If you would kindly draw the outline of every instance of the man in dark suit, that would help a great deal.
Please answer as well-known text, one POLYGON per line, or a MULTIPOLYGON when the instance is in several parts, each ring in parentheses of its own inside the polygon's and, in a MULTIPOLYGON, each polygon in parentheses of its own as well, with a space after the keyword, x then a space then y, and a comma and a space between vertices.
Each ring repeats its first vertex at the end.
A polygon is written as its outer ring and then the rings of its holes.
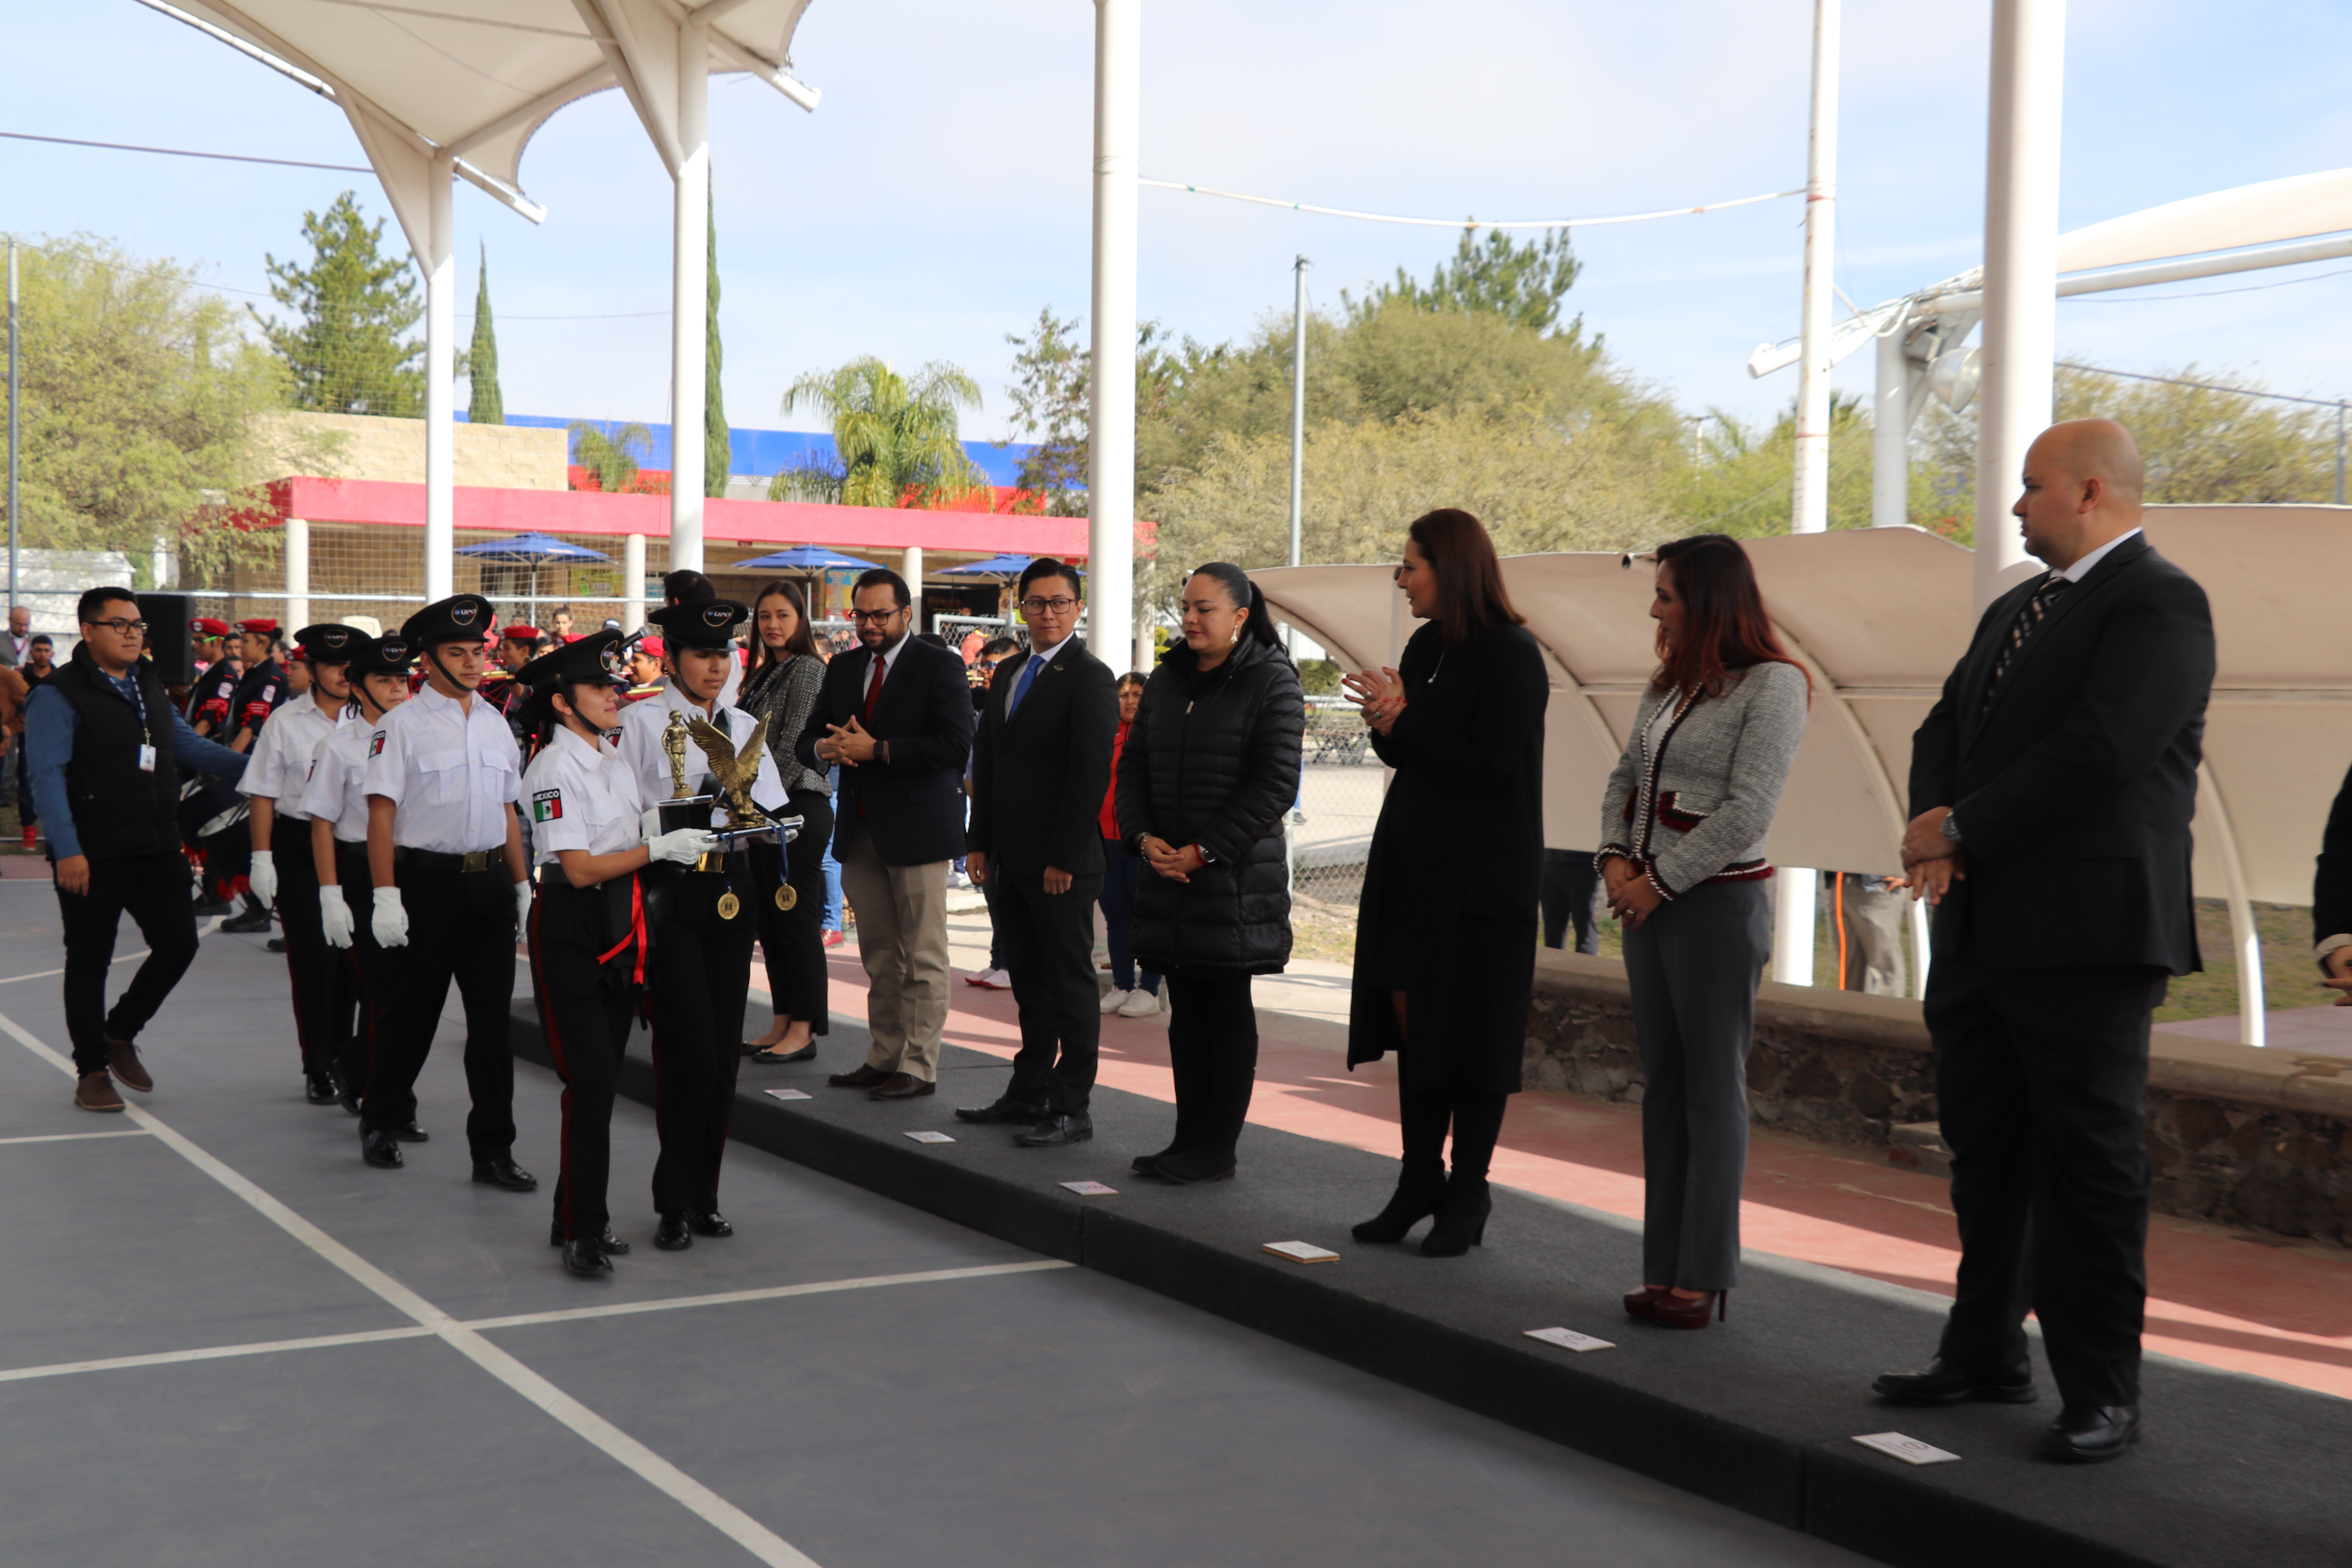
POLYGON ((1016 594, 1032 646, 999 667, 989 687, 974 750, 967 867, 975 882, 996 887, 992 907, 1018 1009, 1022 1040, 1008 1091, 990 1106, 956 1110, 965 1121, 1031 1123, 1014 1141, 1030 1147, 1062 1146, 1091 1139, 1089 1100, 1097 1071, 1101 1008, 1092 956, 1092 909, 1106 874, 1098 817, 1108 786, 1118 707, 1113 673, 1074 636, 1083 593, 1079 572, 1052 558, 1040 558, 1024 569, 1016 594))
POLYGON ((909 587, 897 573, 877 567, 858 576, 853 587, 851 612, 861 648, 831 662, 809 723, 790 747, 803 763, 821 773, 837 763, 842 770, 835 841, 845 896, 856 913, 860 958, 869 979, 869 1058, 865 1067, 828 1078, 834 1086, 866 1089, 877 1100, 906 1100, 934 1094, 941 1036, 949 1006, 949 958, 945 923, 948 864, 963 850, 964 813, 961 782, 971 742, 972 716, 963 663, 954 652, 914 637, 909 587))
POLYGON ((2055 425, 2032 445, 2017 505, 2026 548, 2052 569, 1996 600, 1915 740, 1904 865, 1936 908, 1926 1017, 1934 1043, 1942 1131, 1953 1153, 1952 1197, 1962 1248, 1956 1298, 1934 1363, 1877 1379, 1875 1392, 1906 1404, 2033 1400, 2022 1317, 2036 1313, 2063 1407, 2041 1441, 2045 1457, 2079 1462, 2116 1458, 2137 1436, 2148 1176, 2142 1109, 2153 1011, 2172 975, 2200 968, 2192 917, 2189 832, 2215 647, 2205 593, 2140 535, 2141 459, 2128 432, 2108 420, 2055 425))

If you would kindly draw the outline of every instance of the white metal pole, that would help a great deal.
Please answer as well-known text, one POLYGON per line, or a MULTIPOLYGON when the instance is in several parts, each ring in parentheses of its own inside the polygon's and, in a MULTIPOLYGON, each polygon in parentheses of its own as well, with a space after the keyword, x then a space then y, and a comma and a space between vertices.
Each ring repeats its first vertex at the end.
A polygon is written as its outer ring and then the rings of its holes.
MULTIPOLYGON (((20 406, 19 287, 16 241, 12 237, 7 241, 8 391, 8 446, 6 495, 9 563, 8 607, 13 609, 20 604, 20 547, 19 468, 21 435, 20 406)), ((2342 500, 2339 473, 2338 501, 2342 500)))
POLYGON ((902 550, 901 574, 907 582, 914 614, 910 618, 910 629, 920 632, 923 599, 924 552, 922 546, 909 544, 902 550))
POLYGON ((625 536, 624 545, 622 623, 625 632, 634 632, 646 624, 646 540, 644 534, 632 533, 625 536))
POLYGON ((428 238, 426 321, 425 596, 429 604, 454 594, 454 280, 452 198, 455 160, 446 153, 435 157, 428 184, 428 238))
POLYGON ((702 570, 706 564, 703 535, 709 236, 708 89, 709 54, 708 24, 688 21, 679 26, 678 136, 682 157, 676 175, 674 195, 673 380, 671 402, 671 487, 669 570, 702 570))
POLYGON ((1305 383, 1306 361, 1305 276, 1310 259, 1301 254, 1295 260, 1293 403, 1288 553, 1288 564, 1295 567, 1301 563, 1303 498, 1303 442, 1306 392, 1305 383))
MULTIPOLYGON (((1835 225, 1841 0, 1815 0, 1800 364, 1792 505, 1792 532, 1822 532, 1827 526, 1830 420, 1830 352, 1835 225)), ((1818 876, 1811 868, 1782 867, 1775 879, 1775 921, 1772 978, 1786 984, 1813 984, 1818 876)))
POLYGON ((2063 0, 1995 0, 1992 18, 1983 310, 1976 484, 1974 607, 1980 611, 2000 595, 2003 572, 2026 559, 2011 508, 2018 495, 2025 450, 2051 419, 2053 397, 2057 216, 2065 9, 2063 0))
POLYGON ((1138 220, 1141 0, 1096 0, 1091 380, 1090 384, 1089 552, 1093 580, 1090 610, 1097 648, 1113 649, 1133 644, 1141 654, 1147 647, 1134 630, 1134 489, 1138 220))
POLYGON ((284 521, 284 574, 287 597, 284 626, 289 636, 310 623, 310 538, 308 520, 289 517, 284 521))
POLYGON ((1876 343, 1876 384, 1874 402, 1872 527, 1879 528, 1900 526, 1908 521, 1908 432, 1910 421, 1910 365, 1903 346, 1906 323, 1899 320, 1876 343))

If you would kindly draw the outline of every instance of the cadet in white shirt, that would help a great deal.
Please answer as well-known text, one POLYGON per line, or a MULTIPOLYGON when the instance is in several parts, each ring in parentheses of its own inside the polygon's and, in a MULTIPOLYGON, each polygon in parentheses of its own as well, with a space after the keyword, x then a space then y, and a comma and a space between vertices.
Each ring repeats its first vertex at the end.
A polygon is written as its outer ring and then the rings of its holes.
POLYGON ((295 637, 312 673, 306 697, 287 702, 260 731, 237 788, 249 798, 252 892, 265 909, 279 900, 295 1026, 308 1101, 314 1105, 334 1104, 341 1092, 336 1075, 336 1041, 350 1031, 359 990, 349 965, 331 963, 320 925, 308 816, 300 803, 317 752, 344 719, 350 693, 345 665, 364 634, 341 624, 320 624, 299 629, 295 637))
POLYGON ((690 865, 716 844, 709 831, 690 827, 643 840, 641 789, 605 737, 620 721, 621 632, 596 632, 530 662, 519 672, 512 710, 534 729, 538 750, 521 782, 542 879, 528 928, 533 992, 545 1039, 562 1081, 562 1157, 551 1237, 570 1273, 586 1278, 612 1272, 610 1258, 630 1251, 609 1226, 610 1121, 629 1025, 647 972, 647 937, 640 873, 654 860, 690 865))
MULTIPOLYGON (((751 899, 775 897, 776 887, 756 885, 747 847, 739 842, 730 854, 707 856, 699 868, 656 867, 646 880, 655 900, 648 973, 661 1151, 654 1176, 657 1248, 678 1251, 691 1246, 694 1236, 729 1237, 733 1227, 718 1211, 716 1193, 734 1097, 755 927, 747 905, 751 899)), ((623 714, 620 752, 648 806, 674 796, 674 784, 662 738, 672 711, 710 721, 740 751, 759 721, 718 700, 737 663, 733 633, 751 614, 740 603, 709 598, 667 606, 648 619, 663 637, 668 681, 658 695, 630 705, 623 714)), ((771 816, 782 815, 786 795, 765 744, 750 798, 771 816)), ((688 742, 686 781, 690 795, 715 794, 703 749, 688 742)), ((726 814, 714 805, 706 824, 723 826, 726 814)))
POLYGON ((511 1159, 513 1065, 509 1038, 517 937, 531 899, 515 810, 520 778, 516 747, 501 714, 476 693, 485 668, 484 632, 493 621, 493 606, 478 595, 460 595, 429 605, 404 624, 401 637, 421 653, 427 683, 411 700, 390 711, 371 740, 363 785, 369 798, 368 856, 373 903, 370 930, 388 954, 386 991, 362 1110, 362 1156, 373 1167, 400 1169, 399 1133, 415 1122, 415 1084, 430 1050, 452 979, 459 988, 467 1020, 464 1064, 471 1104, 467 1131, 474 1181, 517 1192, 535 1191, 538 1181, 511 1159))
POLYGON ((407 700, 413 652, 404 639, 395 637, 360 640, 346 668, 352 696, 347 722, 333 731, 320 748, 302 793, 303 808, 310 817, 311 861, 320 887, 318 904, 323 940, 329 947, 351 952, 341 966, 354 975, 361 1002, 356 1027, 347 1019, 334 1047, 342 1108, 356 1117, 386 998, 386 958, 368 926, 373 905, 367 855, 368 803, 363 781, 369 750, 388 712, 407 700))

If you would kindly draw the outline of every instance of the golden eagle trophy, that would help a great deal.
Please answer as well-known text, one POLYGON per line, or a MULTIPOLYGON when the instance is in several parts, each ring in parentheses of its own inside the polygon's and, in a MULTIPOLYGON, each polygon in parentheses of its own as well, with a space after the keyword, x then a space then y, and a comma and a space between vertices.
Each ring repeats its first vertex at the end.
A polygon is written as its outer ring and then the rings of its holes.
POLYGON ((698 715, 686 719, 685 731, 705 755, 710 772, 720 786, 730 830, 773 827, 776 824, 751 800, 749 791, 755 781, 762 758, 766 731, 766 719, 758 721, 740 752, 724 730, 698 715))

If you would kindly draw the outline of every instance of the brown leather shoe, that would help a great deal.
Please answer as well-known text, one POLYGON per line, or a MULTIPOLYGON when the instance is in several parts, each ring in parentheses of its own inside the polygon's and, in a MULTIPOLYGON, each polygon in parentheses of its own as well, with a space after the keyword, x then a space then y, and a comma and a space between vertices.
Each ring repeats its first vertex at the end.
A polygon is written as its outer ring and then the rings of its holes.
POLYGON ((929 1096, 936 1092, 936 1082, 917 1079, 907 1073, 902 1072, 892 1075, 869 1091, 869 1098, 878 1100, 899 1100, 929 1096))
POLYGON ((887 1081, 894 1076, 870 1066, 862 1066, 852 1071, 829 1075, 826 1081, 830 1086, 869 1089, 887 1081))
POLYGON ((152 1078, 142 1063, 134 1045, 109 1038, 107 1042, 110 1047, 110 1067, 113 1076, 127 1087, 142 1093, 151 1091, 153 1086, 152 1078))
POLYGON ((126 1104, 113 1088, 108 1073, 99 1072, 79 1076, 75 1095, 77 1108, 94 1112, 122 1112, 126 1104))

